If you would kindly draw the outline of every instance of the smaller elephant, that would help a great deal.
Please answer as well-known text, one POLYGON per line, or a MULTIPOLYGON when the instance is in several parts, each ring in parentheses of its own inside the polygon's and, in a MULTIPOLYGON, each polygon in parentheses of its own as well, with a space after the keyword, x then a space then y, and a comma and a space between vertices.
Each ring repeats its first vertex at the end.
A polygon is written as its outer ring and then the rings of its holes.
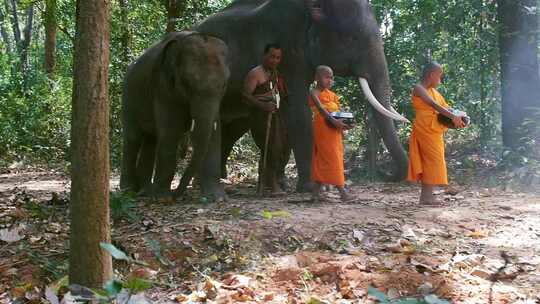
POLYGON ((228 46, 221 40, 209 35, 186 31, 168 34, 164 39, 148 49, 129 67, 124 80, 122 101, 123 137, 123 151, 120 184, 121 189, 158 196, 170 196, 170 189, 177 163, 177 145, 182 138, 191 128, 193 151, 192 158, 181 179, 175 194, 181 194, 201 167, 208 150, 220 145, 219 141, 213 138, 220 128, 219 111, 230 73, 227 63, 228 46))

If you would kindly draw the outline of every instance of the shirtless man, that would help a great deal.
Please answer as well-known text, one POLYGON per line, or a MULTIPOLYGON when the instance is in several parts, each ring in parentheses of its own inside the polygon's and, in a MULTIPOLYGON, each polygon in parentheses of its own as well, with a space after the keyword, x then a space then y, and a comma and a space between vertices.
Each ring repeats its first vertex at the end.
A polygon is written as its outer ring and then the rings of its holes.
POLYGON ((264 54, 263 63, 253 68, 247 75, 245 79, 243 95, 243 99, 247 104, 251 106, 250 113, 250 129, 255 142, 261 151, 261 156, 259 162, 259 179, 262 179, 264 186, 270 188, 273 195, 285 194, 280 183, 283 178, 284 168, 289 158, 290 148, 287 141, 287 137, 285 115, 287 91, 284 79, 279 73, 277 69, 281 61, 282 51, 278 45, 274 44, 270 44, 265 47, 264 54), (268 118, 271 114, 271 120, 265 172, 262 173, 268 118))

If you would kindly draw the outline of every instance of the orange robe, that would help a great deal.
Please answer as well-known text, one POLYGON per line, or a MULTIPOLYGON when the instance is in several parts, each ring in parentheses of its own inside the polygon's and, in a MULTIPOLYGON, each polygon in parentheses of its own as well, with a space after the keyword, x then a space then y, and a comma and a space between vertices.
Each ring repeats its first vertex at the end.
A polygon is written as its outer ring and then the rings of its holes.
MULTIPOLYGON (((425 183, 431 185, 448 185, 443 136, 448 128, 438 122, 437 116, 438 112, 419 97, 413 95, 412 102, 416 114, 409 143, 409 152, 408 181, 425 183)), ((449 106, 442 95, 434 88, 429 88, 428 93, 436 103, 447 109, 449 106)))
MULTIPOLYGON (((345 183, 344 172, 343 150, 342 135, 342 131, 329 126, 319 112, 310 96, 309 99, 309 104, 312 109, 313 114, 313 126, 314 138, 313 145, 311 179, 316 182, 324 184, 328 184, 343 187, 345 183)), ((325 88, 320 94, 319 99, 323 108, 330 112, 340 111, 338 95, 325 88)))

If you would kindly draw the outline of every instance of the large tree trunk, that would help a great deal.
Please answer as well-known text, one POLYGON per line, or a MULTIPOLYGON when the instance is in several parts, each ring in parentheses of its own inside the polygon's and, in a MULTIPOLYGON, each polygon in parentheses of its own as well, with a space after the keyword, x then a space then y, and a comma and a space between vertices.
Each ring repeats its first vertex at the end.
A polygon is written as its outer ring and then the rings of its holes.
POLYGON ((109 0, 77 0, 76 23, 77 28, 74 57, 74 74, 72 104, 71 146, 72 156, 72 179, 70 213, 71 220, 69 274, 69 282, 93 288, 99 287, 112 276, 112 263, 111 256, 99 247, 100 242, 110 242, 109 207, 109 116, 108 93, 109 37, 109 0))
POLYGON ((527 134, 521 127, 526 118, 530 118, 531 111, 529 107, 540 107, 540 82, 538 56, 538 25, 537 0, 498 0, 498 18, 500 26, 499 48, 500 48, 502 96, 502 129, 504 146, 514 150, 520 146, 522 138, 527 134))
POLYGON ((56 61, 55 55, 56 49, 56 35, 57 29, 56 10, 57 6, 56 4, 56 0, 46 0, 45 5, 45 14, 44 18, 45 34, 45 61, 44 66, 45 70, 49 77, 49 78, 53 78, 56 61))

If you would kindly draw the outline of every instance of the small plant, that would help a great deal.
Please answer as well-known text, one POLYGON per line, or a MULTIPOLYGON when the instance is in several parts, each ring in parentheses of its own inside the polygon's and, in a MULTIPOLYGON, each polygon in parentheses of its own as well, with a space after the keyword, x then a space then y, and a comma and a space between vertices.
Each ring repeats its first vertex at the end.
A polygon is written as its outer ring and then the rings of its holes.
MULTIPOLYGON (((89 301, 98 303, 141 304, 151 303, 144 296, 143 292, 153 286, 154 282, 136 277, 130 277, 122 281, 116 277, 106 282, 101 290, 93 290, 89 288, 75 284, 68 285, 70 292, 64 295, 64 303, 76 303, 89 301)), ((105 243, 100 243, 101 247, 111 254, 114 259, 123 260, 129 263, 147 266, 144 262, 132 259, 128 255, 111 244, 105 243)), ((46 297, 52 304, 59 303, 56 291, 59 289, 49 288, 46 297)))
POLYGON ((129 222, 134 222, 139 220, 139 216, 136 210, 136 196, 134 193, 130 192, 117 191, 110 194, 110 207, 111 213, 113 220, 118 220, 123 218, 127 218, 129 222))

